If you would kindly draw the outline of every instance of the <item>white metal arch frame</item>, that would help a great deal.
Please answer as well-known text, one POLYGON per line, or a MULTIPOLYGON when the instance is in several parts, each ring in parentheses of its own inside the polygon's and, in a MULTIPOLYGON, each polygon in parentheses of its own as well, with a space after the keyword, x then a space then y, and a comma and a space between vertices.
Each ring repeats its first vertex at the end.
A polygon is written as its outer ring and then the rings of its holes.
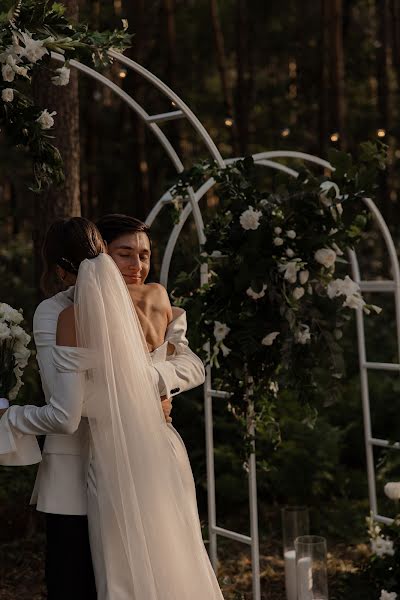
MULTIPOLYGON (((365 336, 362 310, 357 312, 357 326, 363 408, 369 494, 371 509, 375 518, 383 522, 392 522, 386 516, 378 515, 373 446, 400 448, 400 443, 393 444, 386 440, 372 437, 368 382, 368 369, 375 369, 400 372, 400 271, 395 247, 388 228, 375 204, 369 199, 363 199, 372 214, 385 241, 392 265, 393 281, 361 281, 357 258, 354 252, 350 253, 350 258, 354 280, 358 282, 363 292, 393 292, 395 297, 397 332, 399 352, 399 363, 373 363, 367 361, 365 347, 365 336)), ((174 103, 178 110, 155 115, 149 114, 138 102, 108 78, 87 66, 75 60, 70 61, 71 66, 91 77, 110 89, 124 101, 147 125, 162 146, 178 173, 184 171, 184 165, 164 132, 160 129, 159 124, 176 119, 186 118, 195 131, 204 142, 212 158, 220 167, 240 159, 224 160, 212 139, 202 124, 187 105, 165 84, 153 74, 137 63, 117 52, 109 51, 110 56, 140 75, 174 103)), ((212 398, 226 398, 226 393, 212 389, 211 369, 207 367, 207 375, 204 389, 205 407, 208 494, 210 549, 210 558, 215 569, 217 565, 217 536, 221 535, 250 545, 252 554, 253 582, 253 600, 261 600, 260 586, 259 553, 255 454, 251 454, 249 468, 250 527, 251 535, 247 536, 217 527, 216 516, 212 403, 212 398)), ((214 184, 214 180, 210 179, 197 190, 189 189, 189 202, 183 210, 178 224, 173 228, 163 257, 161 273, 161 282, 167 285, 169 269, 174 249, 180 233, 187 219, 192 212, 200 245, 204 242, 204 226, 199 201, 214 184)), ((271 159, 298 159, 313 163, 327 169, 333 168, 328 162, 318 157, 306 153, 293 151, 269 151, 253 155, 256 164, 284 172, 290 176, 297 177, 298 171, 271 159)), ((168 190, 156 204, 146 219, 147 224, 151 225, 160 213, 164 205, 172 200, 171 194, 168 190)), ((207 282, 207 268, 204 264, 201 274, 201 283, 207 282)), ((60 62, 64 62, 64 56, 52 52, 52 58, 60 62)))

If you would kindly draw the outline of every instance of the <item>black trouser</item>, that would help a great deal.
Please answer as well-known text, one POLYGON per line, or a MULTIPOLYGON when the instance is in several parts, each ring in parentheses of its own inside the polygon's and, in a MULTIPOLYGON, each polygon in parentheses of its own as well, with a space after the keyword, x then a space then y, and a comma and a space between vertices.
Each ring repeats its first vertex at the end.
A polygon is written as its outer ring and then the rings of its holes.
POLYGON ((48 596, 48 600, 97 600, 95 583, 89 541, 87 516, 65 515, 52 514, 46 513, 46 534, 47 538, 45 571, 48 596))

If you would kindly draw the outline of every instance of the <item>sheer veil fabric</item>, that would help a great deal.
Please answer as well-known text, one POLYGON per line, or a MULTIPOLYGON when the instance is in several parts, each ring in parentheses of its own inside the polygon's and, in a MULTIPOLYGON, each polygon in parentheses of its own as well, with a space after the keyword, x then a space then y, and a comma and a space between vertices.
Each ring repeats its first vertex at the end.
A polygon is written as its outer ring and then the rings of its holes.
POLYGON ((125 283, 117 267, 108 255, 102 253, 97 258, 83 261, 79 270, 75 291, 75 311, 78 346, 82 354, 90 357, 91 367, 85 373, 85 401, 95 457, 102 543, 108 580, 116 577, 122 561, 126 564, 125 580, 131 588, 119 596, 115 594, 115 600, 126 597, 135 600, 224 600, 203 543, 197 511, 185 496, 185 488, 183 478, 172 450, 156 384, 152 376, 151 360, 139 321, 125 283))

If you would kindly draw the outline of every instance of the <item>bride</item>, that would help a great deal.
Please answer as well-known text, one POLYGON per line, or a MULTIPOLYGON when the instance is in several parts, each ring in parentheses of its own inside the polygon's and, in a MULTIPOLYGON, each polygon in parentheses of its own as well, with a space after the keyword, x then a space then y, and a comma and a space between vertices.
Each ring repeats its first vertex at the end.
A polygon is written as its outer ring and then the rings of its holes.
POLYGON ((224 600, 202 540, 193 476, 183 441, 172 426, 166 424, 145 338, 128 289, 118 268, 107 254, 101 252, 95 257, 80 262, 74 295, 74 304, 60 314, 57 326, 57 344, 53 349, 53 359, 57 372, 53 395, 55 403, 63 414, 63 427, 72 430, 77 427, 82 416, 88 417, 90 429, 90 454, 88 484, 88 515, 91 546, 99 600, 224 600))

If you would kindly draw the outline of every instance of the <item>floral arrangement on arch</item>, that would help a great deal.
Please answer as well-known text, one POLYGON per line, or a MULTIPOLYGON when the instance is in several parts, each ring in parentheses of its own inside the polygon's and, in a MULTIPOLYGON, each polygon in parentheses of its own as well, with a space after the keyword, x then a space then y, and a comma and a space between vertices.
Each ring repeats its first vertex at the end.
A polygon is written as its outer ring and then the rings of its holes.
POLYGON ((256 432, 265 434, 276 445, 280 440, 278 408, 288 390, 304 407, 304 421, 313 425, 319 406, 335 401, 340 396, 340 382, 345 370, 341 341, 345 327, 355 309, 379 313, 381 308, 366 303, 358 286, 346 272, 339 274, 340 267, 347 267, 347 250, 356 246, 368 221, 361 199, 374 193, 378 171, 384 168, 386 152, 384 145, 367 142, 361 146, 357 163, 347 153, 331 153, 332 175, 317 177, 304 169, 295 180, 278 176, 272 191, 262 189, 258 182, 260 170, 249 157, 221 169, 214 164, 199 164, 181 177, 172 193, 178 203, 187 195, 187 186, 195 188, 211 176, 216 180, 215 192, 219 199, 218 209, 206 225, 206 239, 199 261, 208 265, 209 282, 193 290, 194 274, 181 273, 176 280, 175 300, 185 306, 196 326, 192 341, 207 363, 213 367, 213 386, 230 393, 228 408, 243 425, 245 439, 250 443, 254 438, 249 435, 249 422, 254 423, 256 432))
MULTIPOLYGON (((364 573, 369 583, 376 594, 381 594, 376 596, 380 600, 400 600, 400 516, 397 516, 391 525, 383 525, 375 521, 370 517, 367 518, 368 531, 372 554, 364 573)), ((384 491, 388 498, 398 503, 400 499, 400 482, 390 482, 385 485, 384 491)))
POLYGON ((127 20, 123 19, 123 29, 103 32, 91 32, 86 25, 72 23, 65 17, 65 7, 60 3, 44 0, 4 0, 0 14, 0 127, 4 132, 7 141, 12 146, 24 149, 31 158, 33 165, 34 185, 31 189, 36 192, 53 184, 61 184, 64 179, 62 160, 59 152, 52 142, 51 130, 57 113, 50 108, 37 106, 33 98, 32 83, 36 74, 41 70, 50 73, 52 83, 57 86, 67 86, 70 78, 69 60, 74 59, 91 64, 98 68, 112 62, 107 52, 110 48, 121 52, 130 45, 132 35, 126 34, 127 20), (51 51, 64 55, 64 64, 51 62, 51 51))

